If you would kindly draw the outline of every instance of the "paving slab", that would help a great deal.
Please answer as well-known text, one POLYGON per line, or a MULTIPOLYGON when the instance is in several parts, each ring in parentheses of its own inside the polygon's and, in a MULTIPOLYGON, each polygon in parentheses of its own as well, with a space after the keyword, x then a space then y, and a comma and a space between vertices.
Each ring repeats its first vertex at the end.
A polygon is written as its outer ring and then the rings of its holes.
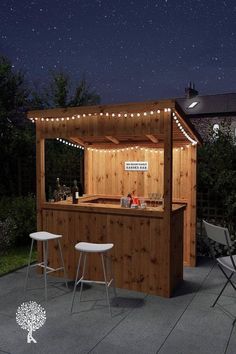
POLYGON ((236 295, 234 290, 228 287, 214 309, 211 306, 225 280, 223 275, 210 259, 201 258, 196 268, 184 267, 184 280, 171 299, 167 299, 138 292, 129 291, 124 289, 117 289, 118 296, 114 299, 112 288, 110 292, 112 309, 112 317, 110 316, 106 302, 104 287, 100 285, 89 286, 84 289, 81 303, 79 303, 79 291, 76 292, 73 314, 70 313, 73 285, 68 290, 61 279, 49 278, 53 280, 48 288, 48 303, 44 298, 43 278, 32 270, 29 286, 34 288, 24 292, 25 268, 0 278, 0 353, 19 354, 78 354, 82 353, 105 354, 150 354, 154 353, 169 354, 213 354, 236 354, 236 328, 231 327, 236 314, 236 295), (36 301, 46 309, 47 319, 43 327, 34 332, 33 336, 37 340, 36 344, 26 342, 27 331, 20 328, 15 319, 17 308, 21 303, 30 300, 36 301))

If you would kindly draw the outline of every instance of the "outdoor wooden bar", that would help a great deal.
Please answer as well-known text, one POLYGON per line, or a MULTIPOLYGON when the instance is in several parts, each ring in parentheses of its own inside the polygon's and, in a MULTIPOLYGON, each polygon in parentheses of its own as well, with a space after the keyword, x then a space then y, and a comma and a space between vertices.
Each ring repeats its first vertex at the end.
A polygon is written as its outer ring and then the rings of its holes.
MULTIPOLYGON (((198 140, 193 130, 182 117, 174 101, 163 101, 107 106, 81 107, 28 112, 28 116, 36 123, 37 175, 37 212, 38 230, 43 230, 63 235, 63 253, 69 278, 74 280, 78 258, 78 254, 73 248, 78 241, 96 242, 113 242, 114 246, 111 255, 117 287, 140 291, 167 297, 171 296, 176 286, 183 278, 183 264, 196 266, 196 245, 195 241, 196 215, 196 144, 198 140), (44 141, 53 138, 62 138, 84 147, 84 185, 86 196, 79 199, 79 204, 75 205, 70 200, 51 203, 45 201, 45 162, 44 141), (148 201, 148 197, 153 191, 164 195, 164 205, 152 207, 149 202, 146 209, 133 209, 121 207, 119 202, 121 196, 126 196, 129 192, 148 201), (124 167, 124 161, 145 161, 148 165, 148 171, 127 171, 124 167)), ((92 279, 97 279, 102 277, 99 257, 92 255, 87 275, 92 279)), ((58 261, 54 246, 49 249, 51 266, 56 266, 58 261)), ((38 248, 39 259, 42 249, 38 248)))

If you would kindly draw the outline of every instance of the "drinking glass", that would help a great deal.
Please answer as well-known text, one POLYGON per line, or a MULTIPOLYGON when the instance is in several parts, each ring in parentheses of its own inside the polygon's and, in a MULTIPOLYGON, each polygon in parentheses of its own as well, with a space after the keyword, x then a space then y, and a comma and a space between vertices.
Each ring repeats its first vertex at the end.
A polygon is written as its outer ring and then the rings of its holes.
POLYGON ((150 208, 152 205, 152 193, 148 193, 149 200, 150 204, 150 208))
POLYGON ((152 203, 151 201, 152 207, 155 207, 155 193, 151 193, 151 197, 152 203))
POLYGON ((160 197, 160 193, 155 193, 155 205, 157 208, 158 204, 160 197))

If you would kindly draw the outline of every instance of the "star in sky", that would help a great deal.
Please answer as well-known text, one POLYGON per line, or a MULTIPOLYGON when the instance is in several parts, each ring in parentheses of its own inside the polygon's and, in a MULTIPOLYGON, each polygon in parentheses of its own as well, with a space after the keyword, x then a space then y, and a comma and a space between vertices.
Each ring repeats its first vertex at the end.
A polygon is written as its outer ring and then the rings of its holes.
POLYGON ((195 82, 197 88, 201 94, 208 94, 235 91, 236 73, 235 55, 236 39, 235 33, 236 7, 234 0, 187 0, 178 1, 170 0, 128 1, 114 0, 34 0, 2 0, 0 18, 1 40, 1 52, 10 58, 15 68, 24 70, 30 83, 41 80, 44 84, 49 80, 50 72, 54 69, 67 72, 74 80, 80 80, 84 75, 100 95, 104 103, 135 101, 184 96, 184 88, 190 80, 195 82))

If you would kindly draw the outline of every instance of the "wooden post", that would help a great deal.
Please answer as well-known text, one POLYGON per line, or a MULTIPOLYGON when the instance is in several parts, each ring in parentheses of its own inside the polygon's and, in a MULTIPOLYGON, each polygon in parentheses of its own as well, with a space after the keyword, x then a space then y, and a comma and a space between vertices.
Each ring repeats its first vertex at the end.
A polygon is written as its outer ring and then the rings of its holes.
POLYGON ((84 150, 84 194, 88 194, 89 192, 89 185, 88 180, 89 176, 88 161, 88 151, 86 150, 84 150))
MULTIPOLYGON (((37 124, 36 127, 36 191, 37 201, 36 205, 37 219, 37 231, 43 231, 42 209, 42 205, 45 200, 45 140, 41 138, 41 136, 39 131, 37 128, 37 124)), ((42 261, 42 257, 43 251, 41 242, 37 242, 37 253, 38 261, 40 262, 42 261)), ((40 273, 42 273, 41 270, 40 273)))
POLYGON ((83 188, 84 194, 85 192, 85 185, 84 170, 84 153, 82 156, 80 152, 80 182, 83 188))
POLYGON ((39 131, 37 129, 36 134, 36 178, 37 182, 36 186, 37 196, 37 206, 36 204, 37 212, 37 229, 38 231, 42 230, 42 217, 41 219, 42 205, 44 201, 45 203, 45 140, 41 138, 39 131))
POLYGON ((172 148, 172 132, 173 128, 172 123, 172 115, 171 111, 165 111, 164 114, 164 213, 163 234, 166 240, 166 249, 164 253, 165 260, 163 260, 165 265, 164 271, 166 276, 166 285, 165 294, 168 298, 171 294, 171 287, 170 270, 171 264, 170 253, 171 231, 172 220, 171 216, 172 212, 172 153, 173 155, 172 148))
POLYGON ((164 115, 164 214, 166 218, 170 218, 170 216, 172 209, 172 159, 173 161, 172 152, 172 119, 171 112, 165 112, 164 115))
POLYGON ((190 208, 191 212, 190 223, 190 248, 189 252, 190 258, 190 266, 195 267, 196 265, 196 172, 197 152, 197 146, 195 145, 191 147, 191 162, 190 166, 191 176, 191 187, 190 194, 191 192, 190 208))

